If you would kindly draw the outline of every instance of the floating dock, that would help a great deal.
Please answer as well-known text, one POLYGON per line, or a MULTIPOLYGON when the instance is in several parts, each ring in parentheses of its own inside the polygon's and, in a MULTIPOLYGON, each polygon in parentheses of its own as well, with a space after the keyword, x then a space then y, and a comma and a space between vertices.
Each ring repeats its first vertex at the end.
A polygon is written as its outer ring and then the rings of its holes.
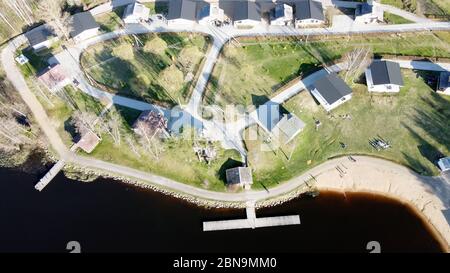
POLYGON ((257 218, 255 211, 254 203, 247 203, 246 211, 247 219, 224 220, 218 221, 209 221, 203 222, 203 231, 212 231, 225 230, 254 228, 269 227, 275 226, 298 225, 300 224, 300 216, 298 215, 281 216, 269 217, 265 217, 257 218))
POLYGON ((42 191, 51 181, 61 170, 64 166, 65 165, 65 161, 64 160, 60 160, 49 170, 45 176, 41 178, 39 182, 35 185, 35 189, 39 191, 42 191))

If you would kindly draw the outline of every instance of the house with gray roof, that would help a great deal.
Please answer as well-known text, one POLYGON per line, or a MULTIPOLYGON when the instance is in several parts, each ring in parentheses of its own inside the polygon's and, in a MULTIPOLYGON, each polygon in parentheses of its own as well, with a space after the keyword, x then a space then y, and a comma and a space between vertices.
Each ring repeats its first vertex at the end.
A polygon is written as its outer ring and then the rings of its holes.
POLYGON ((253 183, 252 175, 251 170, 249 167, 234 167, 236 168, 227 169, 226 172, 226 184, 228 188, 234 188, 237 186, 245 188, 249 188, 253 183))
POLYGON ((313 84, 313 88, 311 89, 311 93, 316 99, 325 109, 326 111, 330 111, 345 102, 351 99, 352 95, 352 91, 350 87, 335 73, 331 73, 326 76, 319 79, 313 84))
POLYGON ((84 12, 81 12, 73 15, 69 20, 70 36, 77 42, 93 37, 97 35, 99 30, 99 24, 95 20, 91 13, 88 11, 84 12))
POLYGON ((125 24, 138 24, 140 23, 148 20, 150 12, 149 8, 148 8, 142 4, 137 2, 135 2, 126 6, 122 18, 125 24))
POLYGON ((192 24, 196 22, 197 18, 197 5, 203 2, 202 1, 180 0, 170 0, 168 8, 168 13, 166 17, 168 25, 181 25, 192 24))
POLYGON ((269 101, 268 102, 258 107, 257 111, 258 121, 259 126, 266 131, 280 143, 285 145, 293 139, 302 131, 306 124, 301 120, 294 114, 290 113, 279 104, 275 102, 269 101))
POLYGON ((276 3, 275 7, 272 10, 270 14, 270 24, 273 25, 284 26, 288 25, 288 26, 292 25, 293 21, 293 7, 291 4, 283 3, 279 2, 281 3, 276 3))
POLYGON ((228 21, 232 22, 235 27, 253 27, 261 24, 262 14, 264 8, 261 3, 248 1, 220 1, 219 6, 224 12, 224 21, 228 21))
POLYGON ((302 27, 309 26, 320 25, 325 23, 325 18, 323 9, 322 2, 318 1, 308 0, 300 0, 295 2, 295 15, 294 13, 295 25, 297 27, 302 27))
POLYGON ((450 72, 446 71, 442 72, 441 71, 438 82, 438 87, 437 92, 442 94, 449 95, 450 95, 450 72))
POLYGON ((375 60, 365 71, 366 80, 369 92, 399 92, 404 83, 399 64, 395 62, 387 61, 383 61, 375 60))
POLYGON ((25 33, 24 35, 35 52, 41 50, 50 48, 53 42, 55 42, 58 38, 53 29, 49 26, 45 24, 40 26, 39 26, 25 33))

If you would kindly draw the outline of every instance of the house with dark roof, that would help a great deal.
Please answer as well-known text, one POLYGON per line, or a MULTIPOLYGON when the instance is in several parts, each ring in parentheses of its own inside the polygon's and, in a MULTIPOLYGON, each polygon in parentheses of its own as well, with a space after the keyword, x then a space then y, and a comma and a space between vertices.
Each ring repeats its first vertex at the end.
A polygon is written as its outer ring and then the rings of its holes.
POLYGON ((237 188, 235 187, 249 188, 253 183, 252 175, 251 170, 249 167, 234 167, 236 168, 227 169, 226 172, 226 184, 228 188, 237 188))
POLYGON ((366 24, 374 23, 383 22, 384 18, 384 12, 382 8, 377 4, 376 7, 373 2, 374 1, 369 0, 366 2, 364 2, 359 5, 358 6, 355 10, 355 23, 359 23, 366 24))
POLYGON ((261 23, 263 8, 260 2, 242 1, 219 1, 219 6, 224 12, 224 21, 228 21, 232 22, 235 27, 255 27, 261 23))
POLYGON ((196 22, 197 18, 197 7, 199 3, 203 4, 202 1, 198 2, 199 1, 183 0, 170 0, 168 7, 168 13, 166 17, 169 26, 172 25, 181 25, 192 24, 196 22))
POLYGON ((318 1, 308 0, 300 0, 295 2, 295 15, 294 13, 295 25, 297 27, 302 27, 309 26, 320 25, 325 23, 325 18, 323 9, 322 2, 318 1))
POLYGON ((39 51, 47 48, 47 49, 51 47, 51 46, 58 38, 53 29, 49 26, 44 24, 33 29, 24 34, 33 50, 35 51, 39 51))
POLYGON ((283 3, 279 2, 281 3, 276 3, 275 7, 272 10, 270 14, 270 24, 273 25, 284 26, 288 26, 292 25, 293 21, 293 7, 291 4, 283 3))
POLYGON ((326 111, 330 111, 335 108, 347 101, 351 99, 352 95, 352 91, 350 87, 335 73, 331 73, 326 76, 319 79, 313 84, 313 88, 311 89, 311 93, 316 99, 325 109, 326 111))
POLYGON ((404 83, 401 73, 400 67, 398 63, 389 61, 381 61, 375 60, 365 71, 366 80, 369 92, 399 92, 404 83))
POLYGON ((437 92, 442 94, 449 95, 450 95, 450 72, 448 71, 443 71, 445 72, 441 72, 439 77, 438 84, 437 92))
POLYGON ((149 8, 148 8, 142 4, 137 2, 135 2, 126 6, 122 18, 125 24, 138 24, 140 23, 148 20, 150 12, 149 8))
POLYGON ((201 1, 203 2, 197 3, 197 20, 199 24, 204 25, 210 25, 217 21, 222 22, 224 21, 224 11, 219 6, 219 2, 205 2, 201 1))
POLYGON ((270 101, 262 105, 257 108, 258 125, 266 131, 280 143, 282 144, 286 144, 292 140, 302 131, 306 124, 301 120, 294 114, 290 113, 279 104, 275 102, 270 101))
POLYGON ((97 35, 99 30, 99 24, 95 20, 91 13, 88 11, 84 12, 81 12, 73 15, 70 19, 69 27, 70 29, 70 36, 77 42, 93 37, 97 35))

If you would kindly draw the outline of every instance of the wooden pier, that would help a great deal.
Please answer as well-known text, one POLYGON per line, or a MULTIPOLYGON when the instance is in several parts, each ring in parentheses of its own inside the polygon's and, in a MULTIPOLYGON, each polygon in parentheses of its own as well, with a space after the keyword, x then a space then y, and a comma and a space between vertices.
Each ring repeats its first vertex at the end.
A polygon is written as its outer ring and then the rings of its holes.
POLYGON ((255 228, 268 227, 275 226, 296 225, 300 224, 300 216, 298 215, 281 216, 269 217, 265 217, 257 218, 256 216, 254 204, 253 202, 248 202, 246 209, 247 218, 245 219, 226 220, 216 221, 209 221, 203 222, 203 231, 212 231, 225 230, 255 228))
POLYGON ((64 166, 65 165, 65 161, 64 160, 60 160, 49 170, 45 176, 41 178, 39 182, 35 185, 35 189, 39 191, 42 191, 51 181, 61 170, 64 166))

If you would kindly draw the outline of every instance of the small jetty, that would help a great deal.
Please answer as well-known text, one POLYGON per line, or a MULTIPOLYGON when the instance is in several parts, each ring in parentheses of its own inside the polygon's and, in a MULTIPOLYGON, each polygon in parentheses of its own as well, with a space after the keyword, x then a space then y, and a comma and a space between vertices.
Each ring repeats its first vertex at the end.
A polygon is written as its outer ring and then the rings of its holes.
POLYGON ((268 227, 275 226, 296 225, 300 225, 300 216, 298 215, 281 216, 269 217, 265 217, 257 218, 255 210, 255 202, 247 202, 246 211, 247 219, 224 220, 214 221, 209 221, 203 222, 203 231, 214 231, 225 230, 255 228, 268 227))
POLYGON ((51 181, 61 170, 64 166, 65 165, 65 161, 63 160, 59 160, 47 173, 44 177, 41 178, 39 182, 35 185, 35 189, 39 191, 42 191, 51 181))

